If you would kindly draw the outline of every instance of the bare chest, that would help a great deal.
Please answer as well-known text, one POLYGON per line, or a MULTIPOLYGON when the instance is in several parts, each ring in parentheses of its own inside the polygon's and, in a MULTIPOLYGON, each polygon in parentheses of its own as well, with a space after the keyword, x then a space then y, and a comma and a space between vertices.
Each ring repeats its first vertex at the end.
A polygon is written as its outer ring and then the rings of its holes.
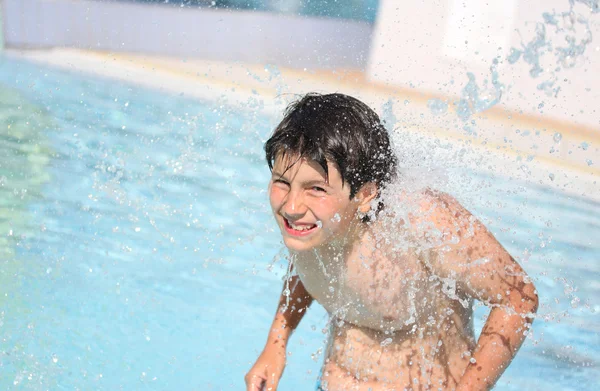
POLYGON ((409 328, 416 324, 423 324, 434 319, 433 315, 439 307, 436 292, 436 282, 431 279, 415 255, 391 255, 378 251, 361 251, 344 260, 338 262, 320 259, 302 259, 297 262, 296 269, 306 289, 332 316, 341 320, 372 329, 386 330, 391 328, 397 330, 409 328))

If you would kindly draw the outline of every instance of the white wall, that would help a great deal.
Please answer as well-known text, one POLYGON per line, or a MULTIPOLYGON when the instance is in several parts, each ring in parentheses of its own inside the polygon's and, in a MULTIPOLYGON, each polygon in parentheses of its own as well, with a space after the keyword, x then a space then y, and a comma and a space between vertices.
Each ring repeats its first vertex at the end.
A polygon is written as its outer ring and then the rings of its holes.
MULTIPOLYGON (((481 0, 429 0, 417 1, 381 0, 374 33, 368 69, 368 75, 371 80, 410 88, 436 95, 459 96, 467 80, 466 72, 473 72, 481 86, 483 78, 489 78, 492 59, 498 55, 504 60, 499 66, 500 81, 509 87, 502 97, 501 106, 515 112, 522 111, 540 118, 558 120, 600 130, 600 12, 591 16, 593 35, 593 40, 574 68, 557 72, 561 89, 556 97, 549 97, 537 89, 537 85, 547 78, 552 67, 547 67, 547 72, 535 79, 529 75, 530 66, 521 60, 512 66, 505 60, 511 47, 521 48, 519 30, 526 43, 534 34, 536 22, 542 22, 542 12, 569 11, 569 0, 507 0, 486 2, 481 0), (543 107, 538 107, 543 101, 543 107)), ((547 28, 547 34, 555 46, 565 45, 564 34, 556 34, 553 28, 547 28)), ((555 64, 552 53, 543 56, 543 64, 555 64)), ((585 16, 591 15, 583 5, 578 5, 575 10, 585 16)), ((578 26, 578 34, 583 32, 583 26, 578 26)))
POLYGON ((103 1, 71 0, 3 0, 4 36, 7 47, 28 47, 37 48, 63 46, 87 49, 134 52, 227 61, 239 61, 253 63, 268 63, 295 68, 365 68, 370 44, 372 27, 369 23, 332 19, 298 17, 267 13, 174 7, 169 5, 103 1))

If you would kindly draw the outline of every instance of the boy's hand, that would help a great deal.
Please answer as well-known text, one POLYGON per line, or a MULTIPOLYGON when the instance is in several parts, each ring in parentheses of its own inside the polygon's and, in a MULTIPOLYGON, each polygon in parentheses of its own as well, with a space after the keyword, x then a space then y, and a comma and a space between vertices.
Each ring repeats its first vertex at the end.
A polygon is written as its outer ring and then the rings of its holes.
POLYGON ((282 293, 280 297, 278 309, 274 318, 265 347, 255 364, 245 376, 246 388, 247 391, 276 391, 286 363, 286 348, 287 342, 291 334, 305 314, 313 299, 304 287, 298 276, 293 276, 286 283, 285 287, 292 287, 289 297, 282 293), (290 308, 286 305, 288 301, 296 304, 290 308))
POLYGON ((259 357, 254 365, 245 376, 246 388, 247 391, 276 391, 286 363, 285 348, 281 349, 265 350, 259 357))

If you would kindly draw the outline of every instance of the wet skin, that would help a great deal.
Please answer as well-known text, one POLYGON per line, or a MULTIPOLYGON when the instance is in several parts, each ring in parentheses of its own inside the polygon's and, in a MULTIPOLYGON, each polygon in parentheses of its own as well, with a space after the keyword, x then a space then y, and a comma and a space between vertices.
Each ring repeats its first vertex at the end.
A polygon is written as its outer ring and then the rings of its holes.
POLYGON ((332 272, 325 275, 319 267, 315 273, 314 261, 307 257, 297 256, 296 268, 306 290, 327 309, 332 318, 330 329, 330 341, 326 355, 323 380, 328 390, 403 390, 411 387, 416 390, 425 389, 453 389, 467 366, 475 344, 471 320, 472 312, 470 302, 465 300, 466 306, 442 293, 444 283, 437 278, 433 278, 415 254, 395 252, 381 245, 377 250, 374 237, 367 233, 362 239, 360 247, 343 261, 343 265, 334 265, 330 262, 323 261, 332 272))
POLYGON ((375 194, 370 184, 351 198, 348 184, 343 184, 338 170, 330 164, 328 177, 317 163, 306 160, 277 159, 269 189, 271 205, 285 243, 290 250, 298 276, 301 291, 322 304, 331 316, 330 335, 323 371, 323 388, 328 391, 349 390, 444 390, 489 389, 509 363, 522 341, 537 306, 535 289, 519 266, 485 228, 449 195, 428 191, 410 195, 400 194, 396 200, 411 211, 406 219, 397 218, 394 210, 383 210, 376 222, 364 224, 358 216, 368 210, 375 194), (472 303, 475 298, 493 307, 479 341, 475 342, 472 324, 472 303))

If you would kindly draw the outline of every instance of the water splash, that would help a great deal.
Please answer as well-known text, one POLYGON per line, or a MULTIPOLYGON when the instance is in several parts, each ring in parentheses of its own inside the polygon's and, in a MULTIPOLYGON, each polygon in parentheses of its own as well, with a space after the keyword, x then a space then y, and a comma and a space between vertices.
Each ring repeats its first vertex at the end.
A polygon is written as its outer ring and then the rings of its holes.
MULTIPOLYGON (((396 123, 397 123, 397 119, 394 113, 393 102, 394 101, 390 98, 387 102, 383 104, 382 109, 382 115, 381 117, 384 123, 386 124, 389 129, 393 129, 394 128, 396 123)), ((405 106, 407 103, 406 102, 405 100, 405 106)))
POLYGON ((468 81, 467 85, 463 88, 459 101, 455 103, 456 109, 456 113, 461 120, 466 121, 474 114, 486 110, 495 105, 500 101, 505 88, 503 84, 499 82, 499 74, 497 70, 499 61, 496 57, 492 62, 490 69, 491 77, 491 83, 485 80, 481 89, 476 81, 475 75, 471 72, 467 73, 468 81))
POLYGON ((570 0, 570 10, 563 12, 546 12, 542 14, 543 21, 536 23, 534 38, 525 43, 522 38, 520 48, 511 48, 507 61, 513 65, 521 59, 531 66, 529 73, 533 79, 547 74, 546 79, 537 85, 537 89, 549 96, 557 96, 561 88, 557 83, 559 79, 558 75, 562 70, 576 67, 579 58, 583 56, 588 46, 592 41, 592 35, 589 19, 574 12, 575 3, 580 3, 586 5, 592 13, 598 13, 600 1, 596 0, 570 0), (554 62, 546 66, 542 65, 542 59, 545 54, 553 54, 554 62), (554 44, 557 40, 566 42, 566 45, 554 44), (551 37, 550 28, 554 30, 551 37))
POLYGON ((431 112, 435 115, 439 115, 444 114, 447 112, 448 108, 448 104, 444 101, 440 99, 434 98, 436 99, 432 99, 428 100, 427 105, 431 112))
POLYGON ((600 11, 600 0, 569 0, 572 8, 576 3, 580 3, 585 5, 589 7, 591 13, 599 13, 600 11))
POLYGON ((289 307, 290 297, 292 292, 294 292, 297 286, 297 282, 292 286, 290 286, 290 283, 294 274, 294 263, 295 257, 291 254, 288 261, 288 264, 284 278, 285 283, 284 284, 284 288, 282 293, 285 298, 285 306, 281 307, 281 312, 285 312, 289 307))
MULTIPOLYGON (((461 120, 466 122, 474 114, 484 111, 497 104, 500 100, 506 87, 499 81, 498 65, 500 61, 499 58, 494 58, 490 67, 490 81, 485 79, 481 88, 477 83, 475 75, 471 72, 467 73, 468 82, 462 90, 460 99, 453 103, 457 115, 461 120)), ((427 105, 430 111, 434 115, 441 115, 446 113, 448 109, 448 105, 445 101, 435 98, 428 100, 427 105)), ((466 130, 471 129, 467 125, 466 130)))
MULTIPOLYGON (((589 19, 574 12, 575 3, 579 3, 588 7, 591 13, 598 13, 600 8, 600 0, 569 0, 570 6, 569 11, 561 12, 544 12, 542 16, 543 22, 536 23, 535 32, 533 38, 526 42, 521 38, 521 48, 512 47, 506 60, 511 66, 521 60, 530 65, 529 75, 534 79, 547 74, 546 80, 537 84, 537 89, 544 92, 548 96, 557 96, 561 89, 558 83, 558 74, 564 69, 576 67, 580 57, 584 55, 588 45, 592 42, 592 34, 589 19), (542 57, 548 53, 554 54, 554 63, 546 66, 542 65, 542 57), (554 35, 562 39, 567 45, 553 44, 553 39, 548 32, 551 26, 554 30, 554 35)), ((491 86, 485 81, 482 89, 480 88, 473 73, 467 73, 468 81, 461 93, 460 99, 455 103, 456 114, 461 120, 466 121, 474 114, 488 109, 500 102, 505 88, 499 80, 499 75, 497 70, 499 59, 495 57, 490 68, 491 76, 491 86)), ((440 115, 445 113, 447 108, 440 99, 431 99, 427 103, 432 115, 440 115)), ((470 131, 470 127, 466 125, 465 130, 470 131)))

